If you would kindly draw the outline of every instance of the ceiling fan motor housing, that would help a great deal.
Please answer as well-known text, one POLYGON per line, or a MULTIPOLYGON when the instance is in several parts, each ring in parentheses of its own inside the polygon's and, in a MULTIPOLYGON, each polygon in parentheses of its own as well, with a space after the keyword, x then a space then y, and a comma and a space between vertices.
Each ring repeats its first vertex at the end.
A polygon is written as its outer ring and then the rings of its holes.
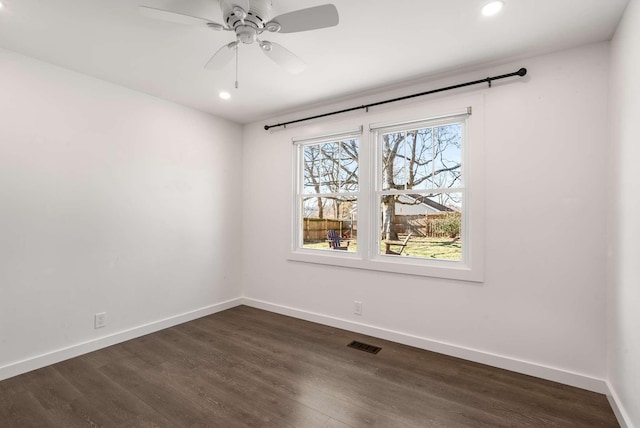
POLYGON ((256 38, 263 30, 270 17, 271 7, 271 0, 250 0, 250 6, 248 11, 244 10, 235 3, 234 0, 221 0, 220 4, 225 22, 228 27, 234 29, 238 39, 243 43, 250 44, 254 42, 256 38))

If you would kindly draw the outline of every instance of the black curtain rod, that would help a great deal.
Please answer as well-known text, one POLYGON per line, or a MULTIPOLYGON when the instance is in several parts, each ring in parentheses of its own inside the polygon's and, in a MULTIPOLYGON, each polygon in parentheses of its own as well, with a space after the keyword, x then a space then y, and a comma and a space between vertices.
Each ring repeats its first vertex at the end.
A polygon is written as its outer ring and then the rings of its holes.
POLYGON ((528 73, 526 68, 520 68, 518 71, 511 73, 486 78, 478 80, 441 88, 396 98, 359 106, 308 117, 295 120, 272 125, 265 125, 263 129, 268 130, 275 127, 285 127, 290 124, 301 122, 357 110, 362 109, 368 110, 371 107, 404 100, 412 98, 431 94, 455 89, 468 86, 484 83, 488 83, 488 86, 491 87, 492 81, 517 76, 524 76, 528 73))

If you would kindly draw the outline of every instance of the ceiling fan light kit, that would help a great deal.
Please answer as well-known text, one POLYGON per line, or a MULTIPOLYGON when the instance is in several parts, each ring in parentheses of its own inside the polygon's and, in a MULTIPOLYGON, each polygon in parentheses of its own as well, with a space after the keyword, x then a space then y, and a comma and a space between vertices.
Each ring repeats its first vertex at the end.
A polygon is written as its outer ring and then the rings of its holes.
POLYGON ((220 69, 230 62, 235 55, 237 64, 237 50, 240 43, 249 45, 255 42, 269 58, 292 74, 297 74, 304 70, 305 64, 301 59, 278 43, 262 40, 258 38, 264 31, 272 33, 290 33, 308 31, 336 26, 339 22, 339 16, 336 8, 332 3, 298 10, 282 14, 271 19, 271 0, 219 0, 223 18, 223 23, 217 23, 204 18, 187 15, 177 12, 140 5, 140 12, 147 17, 177 23, 192 25, 204 26, 217 31, 231 31, 235 33, 236 40, 221 47, 205 65, 206 69, 220 69))

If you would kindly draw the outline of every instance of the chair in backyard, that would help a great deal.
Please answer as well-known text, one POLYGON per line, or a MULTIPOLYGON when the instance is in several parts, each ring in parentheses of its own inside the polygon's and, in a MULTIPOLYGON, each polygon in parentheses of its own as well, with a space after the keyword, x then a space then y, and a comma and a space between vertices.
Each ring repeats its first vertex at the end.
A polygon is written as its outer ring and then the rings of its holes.
POLYGON ((412 234, 412 232, 410 232, 403 241, 385 241, 386 247, 386 254, 397 255, 401 255, 409 240, 412 234), (391 249, 392 246, 397 247, 399 247, 399 250, 395 251, 391 249))
POLYGON ((327 239, 329 243, 329 248, 335 250, 347 250, 349 245, 349 241, 347 241, 346 246, 341 246, 341 238, 337 231, 335 230, 329 230, 327 233, 327 239))

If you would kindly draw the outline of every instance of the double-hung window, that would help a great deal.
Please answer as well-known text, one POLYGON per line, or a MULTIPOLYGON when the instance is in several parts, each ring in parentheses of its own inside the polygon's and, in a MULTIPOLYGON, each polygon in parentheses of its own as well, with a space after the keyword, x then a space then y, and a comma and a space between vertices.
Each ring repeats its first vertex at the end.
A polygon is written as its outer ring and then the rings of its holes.
POLYGON ((298 146, 296 163, 298 174, 295 205, 297 224, 295 235, 297 239, 297 247, 304 249, 342 250, 353 253, 357 252, 359 187, 360 130, 326 136, 317 139, 296 141, 298 146))
POLYGON ((377 213, 377 246, 379 254, 396 256, 401 255, 412 259, 462 261, 466 251, 464 240, 466 217, 463 209, 465 198, 463 155, 467 114, 458 115, 415 122, 371 126, 375 143, 376 161, 375 209, 377 213))
MULTIPOLYGON (((360 123, 360 130, 294 140, 294 199, 293 234, 291 259, 365 269, 477 281, 482 281, 483 216, 482 171, 481 125, 475 125, 475 135, 470 125, 471 109, 465 107, 444 115, 420 117, 402 121, 360 123), (476 155, 470 156, 472 140, 476 155)), ((384 118, 380 114, 372 119, 384 118)))

